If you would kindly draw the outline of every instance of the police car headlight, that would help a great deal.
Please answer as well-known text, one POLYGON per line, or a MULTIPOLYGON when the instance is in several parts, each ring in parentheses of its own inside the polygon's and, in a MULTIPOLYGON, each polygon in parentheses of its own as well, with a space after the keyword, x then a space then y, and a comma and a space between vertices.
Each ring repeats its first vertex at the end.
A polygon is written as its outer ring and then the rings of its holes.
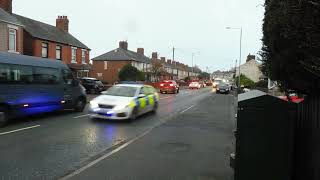
POLYGON ((113 110, 115 110, 115 111, 127 109, 129 106, 130 105, 120 105, 116 106, 113 110))
POLYGON ((93 109, 100 107, 99 106, 97 102, 95 101, 90 101, 90 107, 93 109))

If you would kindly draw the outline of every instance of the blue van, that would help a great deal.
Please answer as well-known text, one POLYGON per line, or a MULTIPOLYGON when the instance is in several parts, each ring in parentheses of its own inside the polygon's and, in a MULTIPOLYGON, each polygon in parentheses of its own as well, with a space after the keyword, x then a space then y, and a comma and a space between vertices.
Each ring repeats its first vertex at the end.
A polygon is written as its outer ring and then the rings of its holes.
POLYGON ((10 119, 17 117, 25 116, 67 109, 73 109, 78 112, 82 112, 84 110, 86 103, 86 95, 84 87, 74 78, 70 69, 61 61, 21 55, 8 53, 0 53, 0 126, 6 125, 10 119))

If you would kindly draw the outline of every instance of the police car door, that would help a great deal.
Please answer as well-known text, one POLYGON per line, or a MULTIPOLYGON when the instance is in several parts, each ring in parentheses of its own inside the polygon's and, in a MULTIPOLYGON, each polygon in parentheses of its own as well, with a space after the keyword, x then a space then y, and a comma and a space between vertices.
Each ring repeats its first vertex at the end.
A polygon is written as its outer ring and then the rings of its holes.
POLYGON ((142 95, 143 93, 144 96, 139 97, 138 102, 139 100, 139 114, 143 114, 149 111, 150 106, 149 105, 148 98, 148 94, 147 96, 148 91, 146 87, 145 86, 141 88, 140 91, 140 95, 142 95))

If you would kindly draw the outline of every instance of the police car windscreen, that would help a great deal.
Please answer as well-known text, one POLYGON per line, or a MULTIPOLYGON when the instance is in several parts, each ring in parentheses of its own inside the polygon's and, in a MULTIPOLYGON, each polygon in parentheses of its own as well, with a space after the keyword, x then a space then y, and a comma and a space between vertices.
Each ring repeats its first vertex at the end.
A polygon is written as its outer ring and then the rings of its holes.
POLYGON ((104 95, 119 96, 130 97, 134 97, 136 93, 137 89, 137 87, 121 86, 114 86, 110 88, 109 87, 108 91, 107 91, 103 93, 104 95))

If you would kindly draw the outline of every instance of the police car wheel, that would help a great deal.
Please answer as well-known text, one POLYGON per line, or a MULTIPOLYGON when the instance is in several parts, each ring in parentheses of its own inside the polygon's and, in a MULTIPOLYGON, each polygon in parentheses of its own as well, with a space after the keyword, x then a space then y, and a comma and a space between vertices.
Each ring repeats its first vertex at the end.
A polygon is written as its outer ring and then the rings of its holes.
POLYGON ((158 108, 158 103, 155 103, 151 112, 154 113, 156 113, 158 108))
POLYGON ((136 120, 138 115, 138 109, 136 108, 134 108, 130 118, 127 120, 131 121, 136 120))
POLYGON ((8 112, 5 107, 4 108, 0 108, 0 127, 5 127, 3 126, 7 125, 9 120, 8 119, 8 112))

